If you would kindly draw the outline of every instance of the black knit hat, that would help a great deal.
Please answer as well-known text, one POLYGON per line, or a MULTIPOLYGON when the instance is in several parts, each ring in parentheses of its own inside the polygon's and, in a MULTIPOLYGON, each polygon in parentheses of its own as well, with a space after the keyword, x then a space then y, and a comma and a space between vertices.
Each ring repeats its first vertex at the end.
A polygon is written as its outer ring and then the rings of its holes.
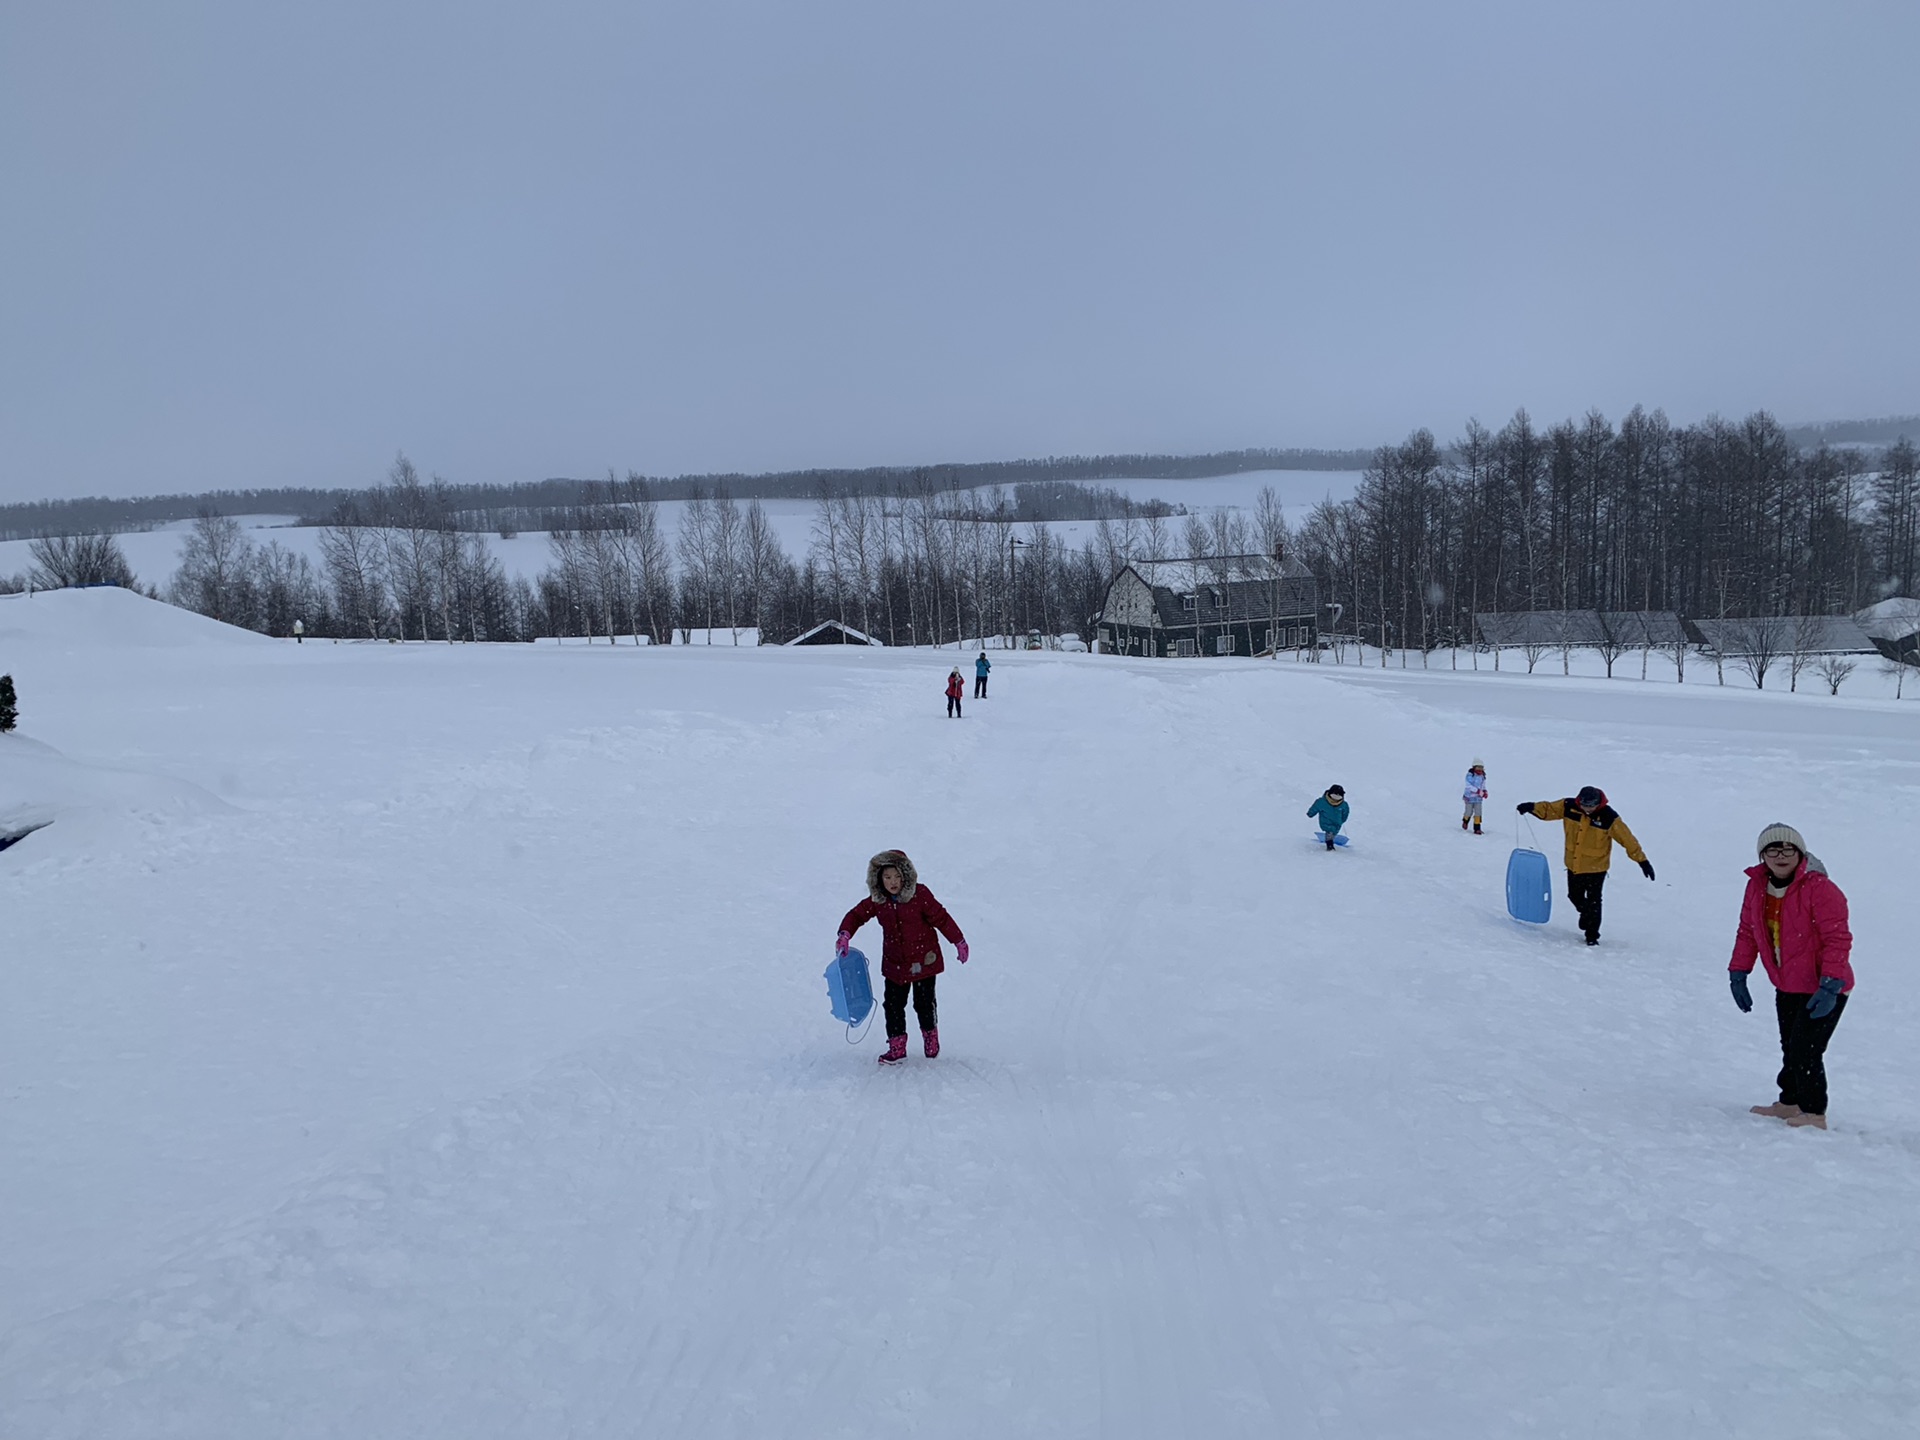
POLYGON ((1344 788, 1337 784, 1329 786, 1325 793, 1333 796, 1344 797, 1344 788))

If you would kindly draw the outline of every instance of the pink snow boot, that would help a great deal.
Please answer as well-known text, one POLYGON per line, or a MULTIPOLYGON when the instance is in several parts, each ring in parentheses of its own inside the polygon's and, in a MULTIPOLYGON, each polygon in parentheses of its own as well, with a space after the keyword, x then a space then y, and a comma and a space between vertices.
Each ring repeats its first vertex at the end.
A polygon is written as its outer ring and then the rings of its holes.
POLYGON ((927 1059, 937 1058, 940 1049, 939 1038, 937 1028, 922 1031, 924 1055, 927 1059))
POLYGON ((903 1034, 889 1037, 887 1050, 878 1058, 878 1064, 887 1065, 902 1063, 906 1054, 907 1037, 903 1034))

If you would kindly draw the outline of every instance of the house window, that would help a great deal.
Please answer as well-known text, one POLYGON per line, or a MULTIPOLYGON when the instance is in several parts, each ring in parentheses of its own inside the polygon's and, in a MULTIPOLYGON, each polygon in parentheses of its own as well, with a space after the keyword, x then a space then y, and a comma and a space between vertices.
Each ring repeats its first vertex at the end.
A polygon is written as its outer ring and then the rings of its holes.
POLYGON ((1230 633, 1216 637, 1216 655, 1235 654, 1235 636, 1230 633))
POLYGON ((1196 645, 1194 640, 1182 639, 1177 642, 1177 655, 1181 657, 1193 657, 1196 653, 1196 645))
POLYGON ((1198 598, 1195 592, 1181 595, 1181 606, 1183 610, 1196 610, 1198 605, 1198 598))
POLYGON ((1103 644, 1112 643, 1112 632, 1105 626, 1099 628, 1098 637, 1103 644))

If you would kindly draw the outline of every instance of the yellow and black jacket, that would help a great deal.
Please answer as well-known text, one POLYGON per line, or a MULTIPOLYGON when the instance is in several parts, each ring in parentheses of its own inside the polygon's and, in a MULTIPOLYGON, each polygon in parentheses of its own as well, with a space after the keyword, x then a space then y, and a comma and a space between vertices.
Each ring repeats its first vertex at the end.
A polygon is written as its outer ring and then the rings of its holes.
POLYGON ((1573 798, 1535 803, 1532 813, 1538 819, 1563 821, 1565 833, 1565 867, 1571 873, 1603 873, 1608 871, 1612 844, 1619 843, 1636 863, 1645 864, 1646 856, 1628 826, 1610 806, 1603 806, 1589 816, 1580 811, 1573 798))

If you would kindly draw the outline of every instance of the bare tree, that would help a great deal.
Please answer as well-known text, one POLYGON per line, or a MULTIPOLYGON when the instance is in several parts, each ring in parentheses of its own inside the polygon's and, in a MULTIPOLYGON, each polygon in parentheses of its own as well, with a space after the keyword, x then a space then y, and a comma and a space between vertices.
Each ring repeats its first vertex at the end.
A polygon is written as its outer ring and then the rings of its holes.
POLYGON ((252 624, 250 572, 253 559, 251 543, 237 521, 204 508, 188 530, 170 592, 175 603, 221 622, 243 625, 252 624))
POLYGON ((1840 653, 1829 653, 1819 657, 1812 668, 1829 687, 1830 696, 1836 696, 1842 684, 1856 670, 1856 661, 1850 656, 1840 653))
POLYGON ((400 615, 418 619, 422 642, 430 639, 429 618, 434 608, 434 582, 436 574, 438 518, 435 498, 421 481, 411 461, 401 453, 390 470, 388 487, 377 495, 386 573, 400 615))
POLYGON ((1716 651, 1752 680, 1757 689, 1763 689, 1766 676, 1780 658, 1785 648, 1786 623, 1763 617, 1723 622, 1716 651))
POLYGON ((1596 611, 1597 631, 1594 646, 1603 661, 1607 678, 1613 678, 1614 665, 1632 646, 1631 631, 1621 616, 1604 611, 1596 611))
POLYGON ((1883 675, 1891 675, 1896 681, 1896 701, 1903 697, 1904 677, 1914 667, 1907 661, 1895 658, 1883 658, 1880 662, 1879 669, 1883 675))
POLYGON ((375 532, 363 525, 357 508, 350 499, 337 507, 332 524, 320 530, 318 538, 320 553, 334 591, 335 606, 343 621, 365 628, 368 639, 377 639, 388 610, 382 548, 375 532))
POLYGON ((715 622, 714 605, 718 581, 713 506, 703 487, 695 485, 685 503, 677 543, 682 569, 682 586, 684 601, 683 629, 690 631, 689 621, 696 608, 704 617, 707 640, 710 645, 715 622))
POLYGON ((112 585, 136 589, 136 580, 117 539, 110 533, 90 531, 69 535, 43 534, 29 543, 29 555, 32 562, 27 579, 35 589, 54 589, 93 585, 112 585))
POLYGON ((764 508, 758 500, 752 500, 747 507, 742 530, 741 565, 741 580, 752 623, 760 629, 763 641, 768 627, 771 592, 786 558, 764 508))
POLYGON ((1803 672, 1815 664, 1825 637, 1826 625, 1823 616, 1803 614, 1792 618, 1787 637, 1788 649, 1787 661, 1790 678, 1790 693, 1796 693, 1798 680, 1803 672))
POLYGON ((828 480, 821 478, 816 495, 816 511, 812 526, 812 555, 823 565, 834 601, 835 617, 842 625, 848 623, 845 596, 846 584, 845 551, 842 510, 828 480))
POLYGON ((629 537, 631 561, 630 577, 635 590, 631 601, 636 616, 645 611, 645 627, 651 643, 663 643, 669 638, 673 581, 671 552, 658 519, 657 505, 644 478, 630 471, 620 495, 625 529, 629 537))

